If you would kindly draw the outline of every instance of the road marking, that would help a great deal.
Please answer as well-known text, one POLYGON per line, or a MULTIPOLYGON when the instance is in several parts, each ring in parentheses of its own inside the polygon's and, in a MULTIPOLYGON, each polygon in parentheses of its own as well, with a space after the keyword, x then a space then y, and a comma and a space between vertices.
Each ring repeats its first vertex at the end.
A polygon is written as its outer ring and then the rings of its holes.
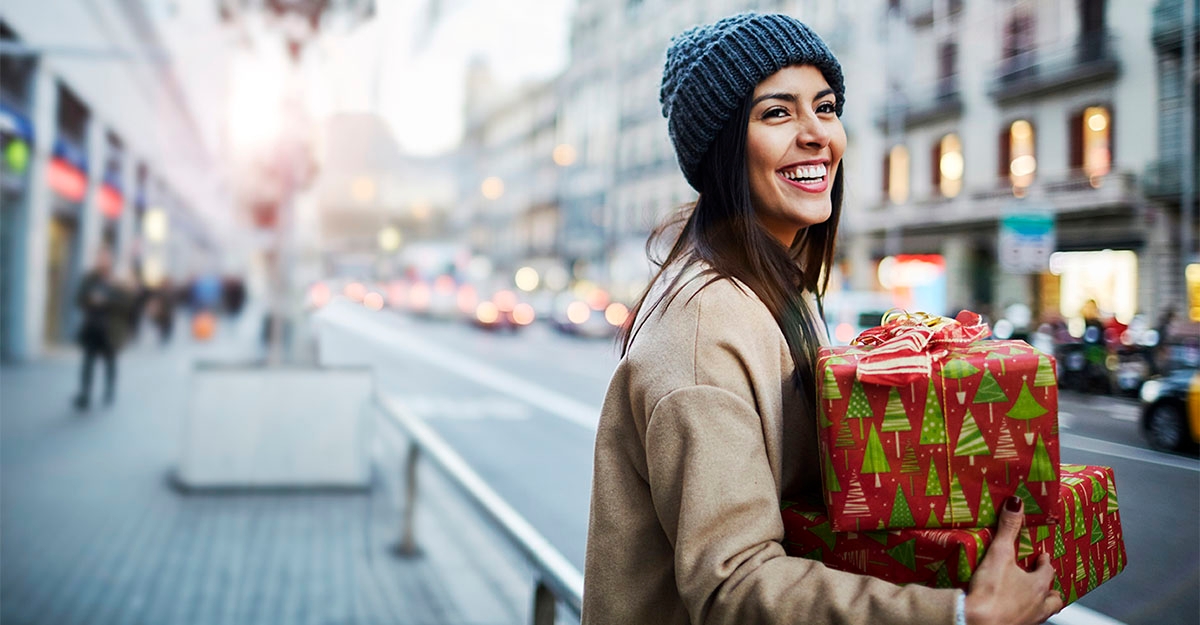
POLYGON ((1076 450, 1096 453, 1168 467, 1200 472, 1200 461, 1155 451, 1078 435, 1064 432, 1060 434, 1060 446, 1076 450))
POLYGON ((359 334, 369 334, 374 344, 386 344, 389 348, 415 356, 437 366, 538 407, 560 418, 594 431, 597 426, 600 409, 529 382, 521 378, 453 352, 368 316, 354 315, 355 319, 348 319, 349 315, 331 307, 327 307, 321 320, 359 334))
POLYGON ((1078 604, 1073 604, 1066 607, 1058 614, 1051 618, 1048 622, 1057 625, 1126 625, 1123 622, 1078 604))

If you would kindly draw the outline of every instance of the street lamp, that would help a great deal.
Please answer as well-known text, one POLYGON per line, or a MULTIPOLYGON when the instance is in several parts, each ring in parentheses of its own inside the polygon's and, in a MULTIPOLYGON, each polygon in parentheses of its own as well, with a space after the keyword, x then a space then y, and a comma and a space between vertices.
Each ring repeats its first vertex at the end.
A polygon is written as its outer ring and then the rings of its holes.
POLYGON ((491 200, 495 200, 501 197, 504 192, 504 183, 498 176, 489 176, 481 183, 481 192, 486 199, 491 200))
POLYGON ((400 247, 403 240, 401 231, 396 226, 387 226, 379 231, 377 238, 380 250, 386 253, 395 253, 400 247))

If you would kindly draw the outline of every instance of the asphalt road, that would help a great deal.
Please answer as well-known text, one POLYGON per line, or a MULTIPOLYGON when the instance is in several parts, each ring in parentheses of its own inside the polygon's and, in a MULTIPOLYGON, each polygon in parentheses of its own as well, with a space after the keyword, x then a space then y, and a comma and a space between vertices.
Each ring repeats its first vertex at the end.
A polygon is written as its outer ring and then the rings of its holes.
MULTIPOLYGON (((518 334, 491 333, 456 322, 417 319, 388 312, 373 313, 347 302, 335 302, 323 313, 341 321, 323 342, 325 356, 333 361, 374 363, 379 387, 403 400, 412 412, 426 419, 490 485, 581 570, 583 564, 595 422, 617 355, 611 341, 578 339, 559 334, 538 324, 518 334)), ((1063 462, 1113 466, 1116 472, 1129 565, 1120 576, 1081 599, 1080 606, 1129 624, 1196 624, 1200 620, 1200 462, 1195 458, 1150 451, 1138 431, 1136 400, 1060 393, 1060 424, 1063 462)))

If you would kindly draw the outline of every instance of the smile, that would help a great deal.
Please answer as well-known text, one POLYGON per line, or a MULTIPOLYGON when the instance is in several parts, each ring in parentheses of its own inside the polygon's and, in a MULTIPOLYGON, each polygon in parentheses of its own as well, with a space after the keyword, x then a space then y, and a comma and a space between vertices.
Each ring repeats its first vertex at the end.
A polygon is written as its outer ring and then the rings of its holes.
POLYGON ((776 175, 792 186, 808 193, 822 193, 828 188, 828 165, 824 162, 796 165, 777 170, 776 175))

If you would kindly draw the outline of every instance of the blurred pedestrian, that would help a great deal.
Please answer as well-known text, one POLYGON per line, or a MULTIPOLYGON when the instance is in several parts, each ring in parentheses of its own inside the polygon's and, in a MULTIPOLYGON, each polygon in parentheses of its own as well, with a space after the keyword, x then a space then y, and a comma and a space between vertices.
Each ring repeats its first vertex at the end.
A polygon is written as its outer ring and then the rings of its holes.
POLYGON ((149 316, 158 330, 160 345, 166 345, 170 340, 173 332, 176 302, 179 294, 168 276, 152 294, 152 309, 149 316))
POLYGON ((830 272, 844 189, 841 161, 847 140, 840 117, 845 99, 842 68, 821 39, 802 23, 785 15, 740 14, 682 33, 668 50, 660 97, 678 162, 699 197, 681 219, 658 228, 654 237, 675 236, 669 253, 621 334, 622 358, 609 387, 597 433, 583 600, 583 623, 870 623, 877 625, 968 622, 1021 624, 1041 622, 1062 607, 1046 553, 1035 572, 1027 573, 1017 566, 1014 542, 1023 519, 1019 498, 1006 503, 996 541, 973 576, 970 591, 894 585, 877 579, 832 571, 821 562, 784 555, 780 500, 821 500, 821 477, 816 438, 816 353, 825 338, 819 310, 830 272))
POLYGON ((75 408, 85 410, 89 407, 94 363, 97 358, 102 360, 105 370, 105 380, 103 400, 106 405, 113 402, 117 375, 117 355, 128 333, 129 311, 133 295, 130 288, 119 285, 112 277, 112 256, 107 248, 102 248, 97 256, 94 268, 85 276, 76 294, 75 303, 82 310, 83 320, 77 339, 83 351, 83 357, 79 390, 74 401, 75 408))

